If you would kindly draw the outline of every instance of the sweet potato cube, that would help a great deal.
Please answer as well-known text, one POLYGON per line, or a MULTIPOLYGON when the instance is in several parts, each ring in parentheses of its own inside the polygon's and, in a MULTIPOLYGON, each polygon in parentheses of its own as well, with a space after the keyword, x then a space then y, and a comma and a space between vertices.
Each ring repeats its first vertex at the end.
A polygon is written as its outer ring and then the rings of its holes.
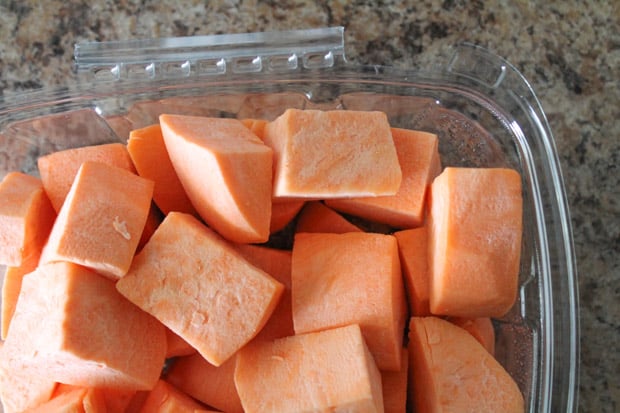
POLYGON ((198 216, 179 179, 168 154, 159 123, 131 131, 127 143, 127 149, 139 175, 154 182, 153 199, 158 208, 165 214, 174 211, 183 212, 198 216))
POLYGON ((196 349, 188 343, 181 337, 168 328, 166 328, 166 340, 167 346, 166 358, 169 358, 190 355, 196 353, 196 349))
POLYGON ((516 383, 501 365, 473 336, 463 329, 447 321, 434 316, 428 317, 412 317, 410 322, 409 347, 411 379, 409 392, 414 410, 421 413, 450 411, 459 412, 517 412, 521 413, 525 411, 524 400, 520 390, 516 383))
POLYGON ((458 317, 447 317, 446 320, 466 330, 479 342, 483 345, 483 346, 491 355, 495 355, 495 333, 492 321, 489 317, 472 318, 458 317))
POLYGON ((276 198, 282 197, 323 199, 337 197, 394 195, 400 187, 402 174, 387 117, 384 113, 344 110, 327 111, 288 109, 279 117, 264 126, 264 142, 274 150, 274 194, 276 198))
POLYGON ((326 200, 327 205, 339 211, 360 217, 369 220, 386 224, 396 228, 413 228, 421 225, 424 220, 425 203, 427 188, 435 177, 441 172, 441 167, 438 149, 438 137, 434 134, 420 131, 396 128, 392 128, 392 134, 403 176, 401 185, 397 193, 392 196, 369 197, 326 200))
POLYGON ((169 383, 163 380, 159 380, 153 389, 149 393, 142 406, 141 412, 146 413, 192 413, 197 409, 201 409, 205 407, 186 394, 179 390, 169 383))
POLYGON ((23 413, 115 413, 108 409, 105 403, 104 390, 95 388, 78 387, 61 384, 60 383, 51 399, 35 408, 30 409, 23 413))
POLYGON ((385 413, 402 413, 406 411, 407 402, 408 382, 409 365, 408 356, 408 350, 403 348, 402 353, 400 370, 396 371, 381 371, 381 372, 384 406, 385 413))
POLYGON ((502 168, 461 168, 451 167, 445 169, 434 181, 431 187, 431 205, 429 217, 429 251, 430 309, 432 314, 466 317, 500 317, 507 313, 517 299, 522 229, 522 199, 520 175, 515 170, 502 168))
POLYGON ((267 241, 270 235, 272 172, 273 151, 237 119, 199 117, 178 115, 160 115, 160 123, 164 139, 170 158, 179 178, 195 208, 206 223, 222 236, 230 241, 242 243, 258 243, 267 241))
POLYGON ((354 324, 319 332, 298 335, 267 342, 257 343, 243 349, 237 356, 237 364, 235 374, 235 381, 243 407, 247 413, 271 411, 284 413, 293 412, 323 412, 332 411, 383 412, 383 400, 380 373, 365 343, 358 325, 354 324))
POLYGON ((245 118, 240 121, 258 137, 262 140, 264 140, 264 129, 267 123, 267 121, 263 119, 245 118))
POLYGON ((66 262, 59 262, 40 266, 33 272, 24 277, 20 295, 2 353, 2 364, 6 364, 11 371, 22 371, 64 383, 86 387, 105 387, 131 390, 150 389, 156 382, 163 366, 165 353, 165 334, 163 326, 156 320, 133 305, 117 292, 112 281, 84 267, 66 262))
POLYGON ((2 284, 1 307, 1 312, 0 316, 1 326, 0 337, 3 341, 6 337, 15 309, 20 292, 23 278, 25 275, 35 270, 38 264, 38 258, 17 267, 6 267, 2 284))
POLYGON ((362 230, 337 212, 320 201, 313 201, 306 204, 300 213, 296 225, 296 232, 329 233, 361 232, 362 230))
POLYGON ((51 230, 56 215, 39 179, 19 172, 13 172, 6 175, 0 183, 0 265, 19 267, 26 261, 31 260, 38 256, 51 230))
POLYGON ((130 270, 116 285, 117 289, 132 302, 152 315, 198 350, 207 360, 215 365, 220 365, 256 335, 268 320, 279 300, 284 287, 269 275, 246 261, 230 244, 191 215, 177 212, 170 212, 140 253, 136 255, 130 270))
POLYGON ((140 240, 149 213, 153 188, 152 182, 120 168, 97 162, 84 162, 80 168, 69 193, 54 224, 48 241, 43 250, 41 263, 65 261, 83 265, 113 279, 121 278, 128 270, 140 240))
POLYGON ((208 405, 227 413, 243 413, 243 408, 235 386, 234 377, 236 362, 236 356, 232 357, 221 365, 216 367, 210 363, 199 354, 177 358, 167 372, 166 380, 180 390, 200 401, 208 405))
MULTIPOLYGON (((55 380, 44 377, 38 375, 34 375, 27 371, 15 370, 10 368, 6 363, 2 362, 0 365, 0 400, 2 405, 0 410, 4 413, 20 413, 30 408, 34 408, 47 401, 51 398, 57 385, 55 380)), ((4 346, 0 350, 0 360, 4 360, 4 346)))
POLYGON ((429 300, 428 250, 427 230, 426 226, 418 228, 410 229, 395 232, 394 235, 397 239, 399 248, 399 252, 408 300, 409 308, 411 315, 423 316, 430 315, 429 300))
POLYGON ((315 233, 296 233, 292 255, 292 291, 294 328, 297 334, 321 330, 355 323, 359 324, 367 344, 380 370, 399 370, 401 365, 401 355, 406 317, 406 304, 396 239, 390 235, 356 232, 341 234, 315 233))
POLYGON ((272 203, 272 211, 270 227, 270 233, 275 233, 285 228, 297 215, 306 202, 302 200, 277 200, 272 203))
POLYGON ((108 143, 110 144, 93 145, 57 151, 47 155, 39 157, 37 163, 42 182, 46 192, 56 212, 59 212, 64 201, 73 183, 75 177, 82 163, 89 161, 103 163, 121 168, 131 172, 135 172, 134 166, 127 150, 126 146, 120 143, 108 143))
POLYGON ((291 290, 291 263, 292 259, 290 250, 282 250, 258 245, 248 244, 238 244, 234 246, 244 258, 254 265, 270 275, 284 286, 280 300, 268 321, 254 340, 270 340, 287 336, 294 335, 292 313, 291 290))

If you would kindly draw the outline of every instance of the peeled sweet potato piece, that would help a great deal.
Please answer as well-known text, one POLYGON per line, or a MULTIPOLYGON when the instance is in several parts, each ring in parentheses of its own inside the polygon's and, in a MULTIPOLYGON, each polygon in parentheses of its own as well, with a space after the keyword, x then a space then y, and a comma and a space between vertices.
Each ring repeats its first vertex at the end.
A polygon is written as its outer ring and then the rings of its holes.
POLYGON ((409 392, 412 405, 417 413, 444 412, 524 412, 524 399, 516 383, 506 371, 495 359, 473 336, 463 329, 447 321, 433 316, 428 317, 414 317, 410 319, 409 347, 411 379, 409 392))
POLYGON ((51 233, 42 253, 41 263, 64 261, 76 263, 90 268, 114 280, 123 276, 128 270, 141 238, 150 209, 153 186, 153 182, 120 168, 102 163, 89 161, 82 164, 52 229, 51 233))
POLYGON ((296 233, 292 255, 292 291, 294 328, 297 334, 323 330, 355 323, 359 325, 371 352, 380 370, 400 370, 404 331, 407 310, 396 239, 390 235, 356 232, 340 234, 320 233, 296 233))
POLYGON ((39 179, 35 177, 18 172, 12 172, 5 176, 0 183, 0 264, 9 266, 18 267, 27 262, 37 259, 53 225, 56 215, 39 179))
POLYGON ((128 152, 139 175, 154 182, 153 199, 158 208, 165 214, 171 211, 183 212, 198 216, 185 191, 170 160, 159 124, 149 126, 131 131, 127 145, 128 152))
POLYGON ((39 171, 44 188, 56 212, 59 212, 62 205, 73 183, 75 176, 82 164, 87 161, 103 163, 121 168, 131 172, 135 172, 135 168, 127 150, 126 146, 120 143, 110 143, 108 144, 94 145, 86 146, 58 151, 39 157, 37 161, 39 171))
POLYGON ((522 230, 522 196, 520 175, 515 170, 502 168, 466 168, 448 167, 433 182, 431 189, 431 202, 428 227, 429 275, 430 284, 429 295, 430 310, 432 314, 465 317, 500 317, 506 314, 516 301, 518 285, 522 230))
POLYGON ((385 113, 343 110, 328 111, 289 109, 275 119, 264 126, 264 142, 274 150, 274 197, 305 198, 324 199, 328 198, 360 196, 394 195, 401 184, 402 174, 387 117, 385 113))
POLYGON ((296 412, 316 412, 339 411, 366 412, 383 412, 383 400, 380 374, 362 336, 359 325, 354 324, 319 332, 298 335, 267 342, 254 343, 250 346, 243 349, 237 356, 237 362, 234 379, 243 407, 247 413, 272 411, 281 413, 296 412))
POLYGON ((427 188, 435 177, 441 172, 441 166, 438 149, 438 137, 434 134, 420 131, 397 128, 392 128, 392 134, 401 168, 403 177, 398 192, 391 196, 368 197, 326 200, 327 205, 339 211, 360 217, 369 220, 386 224, 401 229, 412 228, 422 225, 424 219, 425 203, 427 188))
POLYGON ((135 257, 130 270, 116 285, 117 290, 136 305, 157 318, 165 325, 195 348, 202 356, 215 365, 220 365, 258 334, 273 312, 284 289, 283 285, 261 270, 248 262, 228 242, 192 216, 178 212, 170 212, 139 254, 135 257))
POLYGON ((159 322, 133 305, 117 292, 112 281, 82 266, 65 262, 40 265, 37 270, 25 276, 13 319, 5 341, 0 362, 10 371, 21 371, 34 377, 38 376, 55 381, 85 387, 104 387, 131 390, 149 390, 156 382, 163 366, 166 348, 164 328, 159 322))
POLYGON ((160 116, 160 123, 166 147, 175 170, 190 200, 204 221, 223 237, 233 242, 246 243, 258 243, 267 241, 270 235, 272 170, 272 150, 238 120, 234 119, 201 117, 165 114, 160 116))

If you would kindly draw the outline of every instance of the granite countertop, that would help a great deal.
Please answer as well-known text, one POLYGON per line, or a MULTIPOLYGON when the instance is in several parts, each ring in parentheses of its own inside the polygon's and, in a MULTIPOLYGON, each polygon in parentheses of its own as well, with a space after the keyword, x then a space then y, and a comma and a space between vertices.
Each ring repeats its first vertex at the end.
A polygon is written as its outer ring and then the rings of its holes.
POLYGON ((346 52, 349 60, 358 63, 372 63, 402 67, 425 66, 441 48, 466 40, 486 47, 506 58, 521 70, 536 90, 555 136, 571 211, 579 275, 581 344, 580 411, 612 412, 620 410, 620 253, 620 138, 620 9, 614 1, 502 1, 492 8, 486 2, 455 0, 409 2, 408 7, 395 0, 373 1, 292 1, 220 0, 207 2, 193 1, 183 6, 176 1, 101 1, 94 3, 75 0, 25 1, 0 1, 0 96, 40 87, 62 86, 70 69, 74 43, 86 40, 103 41, 125 39, 334 26, 345 26, 346 52))

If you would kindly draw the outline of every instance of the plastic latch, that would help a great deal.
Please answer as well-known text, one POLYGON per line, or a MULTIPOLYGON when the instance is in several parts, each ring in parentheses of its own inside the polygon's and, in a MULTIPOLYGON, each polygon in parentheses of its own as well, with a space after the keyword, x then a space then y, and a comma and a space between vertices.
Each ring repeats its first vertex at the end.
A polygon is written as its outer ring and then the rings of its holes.
POLYGON ((452 73, 466 77, 492 89, 497 88, 505 78, 508 66, 507 63, 497 56, 478 46, 467 44, 463 44, 457 46, 447 66, 447 70, 452 73))
POLYGON ((329 27, 316 29, 181 37, 110 42, 88 42, 76 44, 74 48, 75 69, 78 74, 95 80, 152 79, 169 79, 199 76, 221 75, 228 73, 242 73, 286 72, 303 69, 317 69, 333 67, 340 60, 345 61, 343 27, 329 27))

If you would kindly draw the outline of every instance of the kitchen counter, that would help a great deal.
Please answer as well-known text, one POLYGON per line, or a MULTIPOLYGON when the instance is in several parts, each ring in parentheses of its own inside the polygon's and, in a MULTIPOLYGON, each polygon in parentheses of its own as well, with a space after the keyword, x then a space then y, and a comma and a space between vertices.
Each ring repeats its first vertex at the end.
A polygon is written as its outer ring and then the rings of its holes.
POLYGON ((74 43, 87 40, 105 41, 122 39, 291 29, 332 26, 345 26, 346 55, 351 62, 422 68, 444 47, 463 41, 479 44, 506 58, 523 72, 538 94, 555 137, 570 206, 579 274, 581 343, 580 410, 586 412, 614 412, 620 410, 620 204, 620 86, 620 10, 614 1, 500 1, 501 6, 492 8, 486 2, 454 0, 412 2, 408 7, 399 1, 246 1, 234 0, 202 2, 193 1, 181 6, 179 1, 100 1, 93 4, 76 0, 0 1, 0 95, 9 95, 34 88, 63 86, 70 70, 74 43))

